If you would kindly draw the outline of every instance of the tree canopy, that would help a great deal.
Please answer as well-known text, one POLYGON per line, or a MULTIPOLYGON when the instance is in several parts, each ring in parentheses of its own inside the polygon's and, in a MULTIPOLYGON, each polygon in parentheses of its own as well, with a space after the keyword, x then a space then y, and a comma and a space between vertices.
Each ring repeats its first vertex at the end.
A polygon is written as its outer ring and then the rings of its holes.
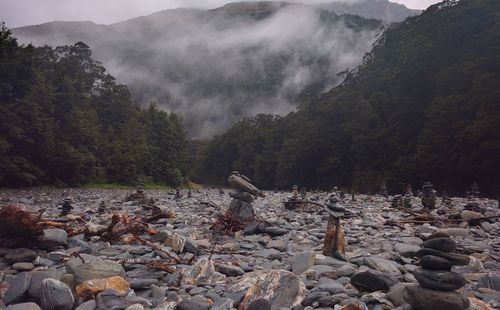
POLYGON ((141 177, 151 181, 175 186, 184 182, 186 164, 185 149, 187 143, 182 122, 176 115, 158 110, 153 103, 147 109, 143 109, 133 102, 126 86, 119 85, 100 63, 92 59, 89 47, 81 42, 71 46, 46 47, 20 46, 5 25, 0 26, 0 109, 0 186, 23 186, 45 184, 59 184, 76 185, 91 182, 111 182, 130 183, 141 177))

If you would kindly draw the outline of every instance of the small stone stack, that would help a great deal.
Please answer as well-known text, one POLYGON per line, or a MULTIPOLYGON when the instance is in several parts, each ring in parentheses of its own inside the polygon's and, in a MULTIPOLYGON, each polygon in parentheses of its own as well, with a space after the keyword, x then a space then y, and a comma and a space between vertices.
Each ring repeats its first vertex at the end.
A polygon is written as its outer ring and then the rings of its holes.
POLYGON ((180 199, 182 198, 182 194, 181 193, 180 188, 176 188, 175 193, 175 197, 176 199, 180 199))
POLYGON ((450 207, 452 205, 452 201, 451 197, 449 197, 446 191, 443 191, 442 198, 442 205, 447 206, 445 207, 450 207))
POLYGON ((471 185, 471 189, 466 193, 467 198, 471 199, 478 198, 479 198, 480 193, 479 188, 477 182, 475 182, 471 185))
POLYGON ((411 208, 412 204, 412 199, 413 195, 412 188, 411 184, 408 184, 406 192, 402 200, 403 207, 407 208, 411 208))
POLYGON ((71 204, 71 199, 68 197, 66 197, 63 201, 63 203, 61 207, 61 211, 60 216, 65 216, 71 213, 73 207, 71 204))
POLYGON ((389 194, 388 196, 388 192, 387 187, 385 182, 383 182, 381 186, 381 190, 380 195, 386 198, 388 198, 389 194))
POLYGON ((402 196, 400 195, 397 195, 393 196, 393 197, 391 201, 391 207, 396 208, 397 208, 401 207, 402 203, 402 196))
POLYGON ((468 299, 463 299, 462 295, 454 291, 465 286, 465 278, 460 274, 452 271, 452 266, 461 265, 467 265, 469 262, 469 256, 453 253, 456 247, 456 243, 446 233, 435 233, 428 238, 423 244, 423 248, 418 251, 415 256, 419 257, 421 267, 412 271, 419 285, 411 286, 407 288, 407 302, 414 307, 421 307, 424 302, 428 304, 430 298, 434 298, 439 302, 443 301, 447 304, 443 304, 435 303, 436 309, 454 309, 458 310, 467 308, 468 304, 468 299))
POLYGON ((126 199, 126 201, 134 201, 138 202, 145 201, 146 199, 146 197, 144 193, 144 182, 142 179, 138 179, 137 182, 136 189, 136 193, 133 193, 129 195, 126 199))
POLYGON ((102 200, 99 205, 98 209, 98 213, 101 214, 105 213, 106 209, 106 205, 104 201, 102 200))
POLYGON ((305 187, 302 187, 300 193, 301 198, 304 199, 307 197, 307 191, 305 187))
POLYGON ((425 182, 423 186, 422 187, 422 195, 421 200, 422 204, 426 209, 431 210, 435 208, 436 202, 436 193, 431 182, 425 182))
POLYGON ((293 185, 292 194, 292 195, 288 197, 287 201, 284 204, 285 208, 290 210, 299 209, 297 208, 302 208, 306 205, 301 201, 305 199, 301 197, 303 192, 299 193, 297 185, 293 185))

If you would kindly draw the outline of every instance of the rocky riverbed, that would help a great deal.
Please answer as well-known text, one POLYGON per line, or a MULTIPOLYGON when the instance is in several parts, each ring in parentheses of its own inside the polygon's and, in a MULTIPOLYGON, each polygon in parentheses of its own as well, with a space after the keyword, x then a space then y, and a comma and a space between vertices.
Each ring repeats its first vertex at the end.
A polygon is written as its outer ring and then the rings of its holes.
MULTIPOLYGON (((209 229, 220 214, 224 214, 232 198, 218 190, 193 190, 190 197, 185 189, 178 194, 167 191, 144 191, 147 200, 124 201, 134 191, 74 189, 63 190, 29 189, 29 190, 0 190, 0 206, 16 206, 36 216, 45 209, 40 219, 47 223, 37 244, 21 247, 10 247, 5 237, 0 245, 0 308, 15 309, 219 309, 410 309, 498 309, 500 304, 500 228, 498 200, 477 199, 474 210, 463 210, 469 200, 454 197, 449 205, 437 201, 437 208, 429 213, 424 211, 419 198, 413 196, 410 209, 394 208, 389 197, 359 195, 343 197, 339 202, 346 208, 346 216, 340 221, 345 233, 347 262, 322 255, 323 244, 329 213, 313 204, 291 210, 286 209, 283 203, 291 193, 265 191, 265 197, 256 198, 252 203, 257 218, 272 224, 274 228, 263 233, 247 234, 243 231, 227 234, 209 229), (68 228, 81 226, 106 227, 112 220, 112 214, 127 214, 129 218, 150 214, 155 210, 175 212, 175 218, 164 218, 144 224, 149 228, 134 239, 128 234, 117 240, 108 241, 100 235, 68 234, 68 228), (61 216, 58 206, 68 196, 72 207, 68 215, 61 216)), ((308 193, 307 199, 321 203, 327 202, 329 192, 308 193)))

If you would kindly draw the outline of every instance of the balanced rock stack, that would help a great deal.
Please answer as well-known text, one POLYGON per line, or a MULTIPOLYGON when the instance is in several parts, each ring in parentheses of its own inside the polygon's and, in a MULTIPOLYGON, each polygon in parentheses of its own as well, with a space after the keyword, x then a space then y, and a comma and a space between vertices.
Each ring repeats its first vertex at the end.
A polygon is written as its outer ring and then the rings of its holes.
POLYGON ((67 198, 65 198, 61 207, 60 217, 61 216, 65 216, 71 213, 71 212, 73 208, 71 204, 71 200, 68 196, 67 198))
POLYGON ((230 203, 229 209, 241 222, 246 223, 252 222, 254 220, 255 214, 254 210, 251 204, 254 200, 254 196, 263 196, 263 193, 258 189, 251 183, 250 179, 234 170, 228 179, 228 182, 233 189, 229 194, 232 199, 230 203))
POLYGON ((451 309, 455 310, 466 309, 469 304, 468 299, 461 294, 455 291, 465 286, 465 279, 461 274, 451 271, 453 266, 469 264, 469 257, 465 255, 454 253, 456 246, 456 242, 450 238, 450 236, 444 233, 435 233, 428 238, 423 244, 423 248, 414 255, 419 257, 421 268, 416 269, 412 272, 416 279, 419 285, 412 285, 405 288, 407 292, 405 301, 416 308, 429 309, 438 309, 442 310, 451 309))

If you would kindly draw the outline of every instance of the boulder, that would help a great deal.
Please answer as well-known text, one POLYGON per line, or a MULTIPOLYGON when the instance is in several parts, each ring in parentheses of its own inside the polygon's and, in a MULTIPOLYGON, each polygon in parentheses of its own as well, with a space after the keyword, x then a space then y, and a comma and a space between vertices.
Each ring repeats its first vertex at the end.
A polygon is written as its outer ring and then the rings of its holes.
POLYGON ((64 283, 60 281, 51 278, 43 280, 41 290, 41 305, 44 310, 72 310, 75 302, 71 289, 64 283))
POLYGON ((77 284, 87 280, 106 278, 114 276, 118 276, 125 277, 125 271, 122 266, 122 265, 116 262, 102 259, 88 255, 84 256, 85 263, 81 263, 81 260, 77 261, 73 261, 67 264, 68 271, 74 275, 74 279, 77 284))
POLYGON ((361 290, 370 292, 382 290, 387 291, 395 284, 398 282, 396 279, 389 274, 382 272, 370 269, 354 274, 351 278, 350 283, 356 287, 361 290))
POLYGON ((45 229, 44 228, 43 233, 38 239, 38 246, 41 248, 45 249, 49 249, 60 246, 64 246, 67 245, 68 235, 66 231, 62 229, 56 228, 53 228, 49 229, 45 229))
POLYGON ((315 253, 313 252, 303 252, 296 255, 295 256, 293 261, 292 270, 294 273, 299 275, 310 268, 310 267, 314 265, 316 260, 315 253))
POLYGON ((176 233, 174 233, 166 239, 165 244, 170 247, 171 247, 174 252, 177 253, 182 253, 184 249, 186 242, 186 237, 176 233))
POLYGON ((397 277, 401 275, 401 273, 399 269, 400 265, 397 263, 391 260, 386 259, 381 257, 373 256, 369 256, 371 257, 365 257, 364 259, 364 263, 369 267, 378 271, 397 277))
POLYGON ((123 278, 119 276, 114 276, 104 279, 97 279, 87 280, 76 286, 75 291, 77 296, 82 298, 85 300, 90 299, 94 296, 108 289, 112 289, 119 294, 123 295, 127 294, 130 288, 129 283, 123 278))
POLYGON ((445 292, 428 289, 416 284, 412 284, 405 287, 404 296, 405 301, 417 309, 428 309, 451 310, 465 310, 469 305, 468 299, 460 294, 455 292, 445 292))
POLYGON ((28 272, 20 272, 11 280, 10 280, 8 289, 7 289, 3 298, 3 302, 7 305, 20 301, 21 301, 27 290, 29 286, 32 274, 28 272))
POLYGON ((28 294, 32 297, 36 299, 40 299, 41 293, 41 289, 43 280, 50 278, 56 279, 57 280, 61 280, 64 272, 56 270, 55 268, 50 268, 45 270, 38 270, 33 272, 30 283, 28 289, 28 294))
POLYGON ((228 290, 228 294, 232 294, 236 295, 240 292, 244 292, 244 296, 242 301, 240 307, 247 308, 250 304, 259 299, 263 298, 269 301, 273 309, 285 308, 290 309, 296 306, 300 305, 305 296, 306 289, 304 283, 293 273, 283 270, 274 270, 266 273, 250 275, 242 279, 228 290))

